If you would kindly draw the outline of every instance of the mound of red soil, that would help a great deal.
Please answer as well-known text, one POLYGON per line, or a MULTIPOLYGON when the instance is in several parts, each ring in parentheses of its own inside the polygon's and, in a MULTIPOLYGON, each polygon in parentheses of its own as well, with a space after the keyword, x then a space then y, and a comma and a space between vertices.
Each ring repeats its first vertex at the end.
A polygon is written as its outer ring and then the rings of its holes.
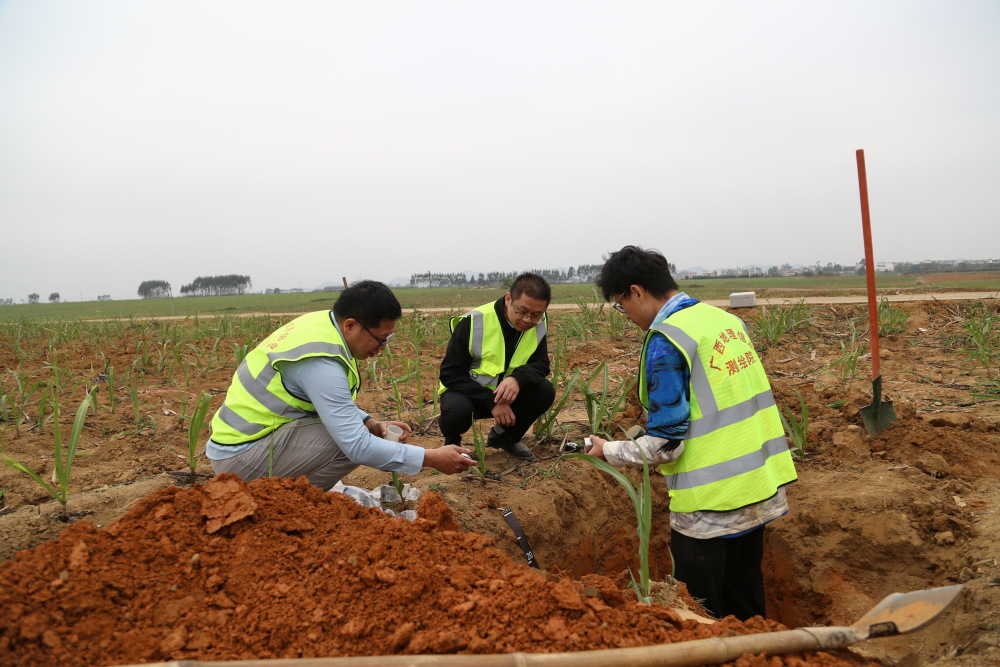
MULTIPOLYGON (((264 479, 245 484, 235 476, 224 475, 191 490, 174 487, 154 493, 104 530, 84 520, 66 529, 58 539, 18 553, 14 560, 0 564, 0 609, 4 610, 0 649, 5 665, 108 665, 184 659, 223 660, 430 653, 558 652, 634 646, 783 629, 779 624, 759 619, 745 625, 731 618, 708 626, 682 619, 671 609, 629 602, 610 579, 592 578, 587 586, 515 563, 481 535, 457 531, 450 510, 434 492, 423 498, 416 522, 390 517, 342 495, 322 492, 303 480, 264 479)), ((771 659, 744 657, 739 665, 813 664, 853 666, 862 662, 846 652, 771 659)))

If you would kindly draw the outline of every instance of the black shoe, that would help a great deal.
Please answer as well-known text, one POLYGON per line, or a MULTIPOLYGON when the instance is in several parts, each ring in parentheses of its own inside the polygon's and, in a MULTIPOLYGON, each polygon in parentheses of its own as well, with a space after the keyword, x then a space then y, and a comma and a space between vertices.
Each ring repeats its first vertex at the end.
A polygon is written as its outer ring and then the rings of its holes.
POLYGON ((505 434, 498 434, 491 430, 487 438, 487 446, 502 449, 516 458, 523 460, 528 460, 534 458, 534 456, 530 449, 522 442, 511 443, 509 437, 505 434))

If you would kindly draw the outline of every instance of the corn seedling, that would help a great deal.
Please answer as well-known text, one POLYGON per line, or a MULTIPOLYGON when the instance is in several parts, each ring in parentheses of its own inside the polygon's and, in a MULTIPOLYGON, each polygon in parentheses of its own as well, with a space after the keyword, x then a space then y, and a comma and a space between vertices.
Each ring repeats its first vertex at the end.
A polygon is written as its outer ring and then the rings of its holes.
POLYGON ((627 399, 628 393, 637 381, 635 377, 626 382, 620 382, 616 392, 609 390, 609 373, 606 361, 602 362, 594 372, 581 387, 584 399, 584 406, 588 416, 591 433, 605 433, 609 429, 614 416, 619 412, 627 399), (602 377, 600 391, 595 391, 591 386, 600 373, 602 377))
POLYGON ((793 443, 792 454, 798 458, 804 458, 805 454, 804 449, 807 440, 808 424, 808 408, 802 393, 796 390, 798 396, 800 401, 800 412, 798 417, 789 409, 784 406, 780 406, 779 415, 786 434, 793 443))
MULTIPOLYGON (((429 371, 434 372, 434 367, 430 365, 418 369, 414 372, 416 384, 416 389, 417 415, 419 424, 424 424, 424 407, 425 403, 423 395, 422 382, 422 375, 424 371, 429 371)), ((436 395, 436 391, 432 392, 437 396, 436 395)))
POLYGON ((970 350, 966 351, 967 355, 983 366, 988 376, 994 361, 998 355, 998 337, 1000 337, 1000 327, 998 327, 998 315, 984 308, 982 312, 970 309, 966 314, 968 318, 963 325, 967 332, 972 345, 970 350))
POLYGON ((203 392, 197 401, 196 406, 192 414, 188 427, 188 452, 187 461, 190 471, 189 483, 193 486, 195 479, 196 469, 201 457, 197 453, 201 432, 208 413, 211 400, 211 395, 207 393, 203 392))
POLYGON ((485 478, 487 470, 486 461, 486 440, 483 435, 480 423, 476 421, 473 413, 472 418, 473 420, 472 424, 473 444, 477 465, 470 468, 476 472, 482 482, 485 484, 485 478))
POLYGON ((106 374, 108 386, 109 409, 113 415, 116 411, 118 406, 123 399, 117 397, 115 383, 115 372, 113 366, 109 366, 106 374))
POLYGON ((26 415, 27 407, 33 396, 43 384, 41 381, 37 382, 31 382, 21 373, 10 371, 10 374, 14 377, 20 406, 20 411, 22 415, 26 415))
POLYGON ((787 328, 791 331, 797 330, 809 323, 811 311, 810 307, 806 304, 804 299, 801 299, 797 302, 791 303, 786 300, 785 305, 789 307, 786 316, 787 328))
POLYGON ((649 573, 649 549, 651 530, 652 503, 649 465, 643 450, 638 448, 643 457, 643 472, 642 481, 637 485, 632 479, 606 462, 592 455, 580 453, 562 455, 568 458, 580 458, 590 463, 600 470, 610 475, 624 487, 633 504, 637 521, 639 568, 639 579, 637 583, 630 569, 633 587, 639 600, 647 604, 651 602, 651 583, 649 573))
POLYGON ((218 365, 218 348, 221 341, 221 337, 216 337, 212 346, 209 351, 209 355, 208 362, 202 370, 202 376, 205 376, 218 365))
POLYGON ((232 343, 232 347, 237 367, 241 364, 251 348, 250 344, 244 344, 232 343))
POLYGON ((566 319, 560 328, 560 335, 568 339, 577 340, 584 343, 589 337, 589 332, 583 321, 577 317, 572 317, 566 319))
POLYGON ((391 474, 392 486, 396 491, 401 500, 404 500, 404 489, 405 485, 401 478, 397 472, 392 472, 391 474))
POLYGON ((878 301, 877 309, 878 323, 880 334, 884 336, 899 334, 905 331, 907 322, 910 314, 904 309, 894 306, 884 297, 878 301))
POLYGON ((763 341, 763 347, 772 347, 778 344, 785 334, 798 329, 808 322, 810 312, 804 301, 800 301, 794 304, 787 302, 781 307, 773 307, 763 306, 757 315, 749 320, 754 325, 754 339, 763 341))
POLYGON ((136 432, 140 432, 144 421, 141 412, 140 402, 136 385, 129 385, 129 395, 133 408, 134 421, 136 428, 136 432))
POLYGON ((43 370, 49 370, 52 375, 52 380, 46 385, 49 387, 54 387, 57 393, 64 387, 64 379, 69 376, 71 372, 52 364, 50 364, 43 367, 43 370))
POLYGON ((28 475, 46 490, 61 506, 61 514, 64 521, 68 519, 66 508, 69 492, 69 482, 73 462, 76 456, 79 442, 87 411, 93 399, 92 395, 88 395, 81 404, 76 413, 69 441, 64 449, 59 425, 58 412, 58 404, 55 404, 54 435, 54 469, 55 485, 51 484, 43 479, 29 467, 3 454, 3 462, 12 468, 28 475))
POLYGON ((130 401, 132 403, 135 428, 134 433, 141 434, 147 426, 151 426, 154 438, 157 432, 157 423, 155 419, 152 415, 142 415, 142 404, 138 394, 137 385, 133 384, 128 387, 130 401))
POLYGON ((544 413, 536 420, 535 427, 535 437, 542 440, 552 439, 554 435, 553 431, 556 424, 556 418, 565 405, 580 379, 581 369, 577 369, 573 376, 566 384, 562 396, 544 413))
POLYGON ((362 377, 368 380, 372 387, 377 387, 379 383, 380 377, 378 370, 378 364, 377 359, 368 359, 363 369, 358 369, 362 377))
MULTIPOLYGON (((828 367, 838 369, 837 374, 842 383, 847 383, 849 389, 852 384, 858 372, 859 360, 862 349, 857 330, 853 322, 850 325, 851 334, 848 342, 840 341, 841 351, 840 356, 828 367)), ((876 331, 873 335, 878 335, 876 331)))
POLYGON ((401 420, 403 416, 403 408, 405 407, 405 403, 400 392, 399 385, 402 380, 400 379, 394 378, 390 380, 392 389, 392 397, 396 407, 396 417, 401 420))
POLYGON ((48 387, 45 387, 39 396, 37 424, 39 435, 43 432, 44 425, 54 416, 57 411, 58 402, 54 402, 54 409, 53 414, 48 418, 46 418, 50 396, 50 391, 48 387))
POLYGON ((563 379, 563 366, 566 355, 566 343, 564 338, 558 337, 553 355, 552 372, 553 383, 557 383, 563 379))
POLYGON ((609 336, 612 340, 620 338, 624 335, 627 321, 624 315, 620 314, 616 311, 612 310, 610 316, 606 321, 609 336))

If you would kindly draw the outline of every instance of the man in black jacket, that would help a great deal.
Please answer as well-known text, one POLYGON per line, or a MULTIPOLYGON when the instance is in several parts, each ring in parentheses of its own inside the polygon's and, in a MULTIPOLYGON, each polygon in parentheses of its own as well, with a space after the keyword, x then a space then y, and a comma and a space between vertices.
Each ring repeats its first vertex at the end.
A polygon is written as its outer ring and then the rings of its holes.
POLYGON ((486 439, 489 446, 503 449, 517 458, 530 460, 533 452, 521 441, 524 435, 537 418, 551 406, 556 391, 547 377, 550 371, 546 340, 547 320, 545 313, 551 299, 551 290, 547 282, 538 274, 526 273, 517 277, 508 292, 495 302, 485 304, 451 321, 452 334, 440 370, 441 412, 439 423, 446 444, 461 444, 462 435, 470 428, 474 419, 494 418, 496 422, 486 439))

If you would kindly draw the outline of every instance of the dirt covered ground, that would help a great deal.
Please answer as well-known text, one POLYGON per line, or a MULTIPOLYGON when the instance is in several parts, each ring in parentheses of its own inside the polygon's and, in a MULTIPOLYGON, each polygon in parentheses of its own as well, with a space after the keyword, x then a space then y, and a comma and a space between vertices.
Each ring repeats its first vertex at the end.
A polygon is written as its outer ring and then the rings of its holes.
MULTIPOLYGON (((68 523, 38 483, 12 468, 0 469, 4 506, 0 527, 0 578, 6 619, 0 640, 0 660, 16 664, 120 664, 181 658, 224 659, 420 652, 557 651, 654 643, 712 632, 762 632, 773 623, 704 625, 662 609, 635 607, 622 592, 637 562, 634 514, 620 485, 582 462, 557 458, 558 443, 590 432, 579 391, 570 396, 552 438, 529 441, 537 460, 519 463, 498 450, 488 451, 486 480, 425 472, 406 481, 424 492, 423 521, 410 524, 294 483, 272 481, 245 485, 224 478, 208 484, 210 467, 200 464, 200 485, 191 489, 182 475, 187 449, 187 417, 203 390, 217 409, 236 363, 234 353, 279 325, 276 317, 243 324, 128 322, 94 328, 3 331, 1 394, 8 399, 0 428, 3 452, 48 480, 53 473, 53 402, 29 391, 32 383, 60 386, 61 430, 66 439, 86 385, 98 387, 98 410, 87 416, 71 478, 68 523), (512 508, 543 570, 530 569, 500 511, 512 508), (596 633, 595 616, 611 629, 596 633)), ((856 342, 867 352, 867 315, 864 305, 812 306, 796 328, 769 342, 759 308, 735 311, 748 319, 780 404, 800 417, 802 399, 808 407, 808 434, 797 482, 789 487, 790 514, 770 526, 764 563, 771 619, 788 627, 850 624, 887 594, 962 582, 966 590, 931 626, 910 635, 855 644, 850 655, 908 664, 988 665, 1000 662, 1000 473, 1000 415, 995 368, 981 362, 966 324, 987 313, 996 318, 996 302, 927 301, 896 306, 907 315, 899 330, 882 336, 882 374, 899 422, 874 440, 865 431, 857 411, 871 401, 870 360, 862 353, 852 373, 849 352, 856 342)), ((433 375, 444 348, 443 315, 417 314, 401 325, 392 350, 366 371, 360 405, 381 417, 401 416, 415 426, 414 445, 437 446, 433 375)), ((611 389, 634 375, 641 335, 606 310, 553 313, 551 351, 563 383, 578 368, 587 377, 607 361, 611 389)), ((652 578, 669 581, 665 489, 655 486, 652 578)), ((363 468, 344 481, 367 489, 389 482, 390 474, 363 468)), ((619 430, 641 420, 633 396, 611 427, 619 430)), ((683 586, 657 586, 660 598, 684 605, 683 586)))

